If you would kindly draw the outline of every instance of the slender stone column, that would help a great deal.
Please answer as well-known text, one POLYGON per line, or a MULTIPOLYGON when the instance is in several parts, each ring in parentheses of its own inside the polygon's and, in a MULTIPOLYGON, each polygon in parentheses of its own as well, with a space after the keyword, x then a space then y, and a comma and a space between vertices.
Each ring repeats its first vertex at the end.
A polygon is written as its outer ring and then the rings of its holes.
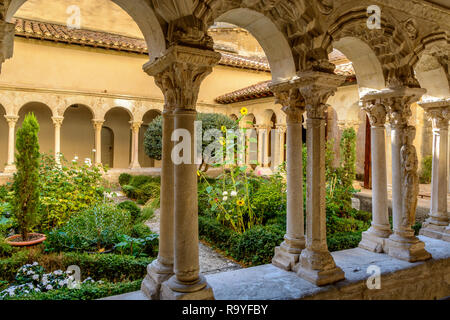
POLYGON ((59 116, 54 116, 56 117, 52 117, 55 129, 55 146, 54 144, 55 152, 55 160, 57 164, 60 164, 61 144, 61 140, 60 136, 61 128, 64 118, 65 117, 59 116))
POLYGON ((287 129, 286 125, 282 124, 283 125, 278 125, 277 130, 278 128, 279 148, 279 164, 277 165, 281 165, 285 160, 286 162, 285 155, 285 148, 286 142, 285 135, 287 131, 287 129))
POLYGON ((257 155, 258 167, 263 167, 264 165, 264 141, 265 127, 260 125, 257 125, 256 127, 258 138, 258 153, 257 155))
POLYGON ((161 284, 160 299, 171 300, 195 300, 214 299, 213 291, 199 272, 198 224, 197 174, 195 134, 196 104, 200 85, 206 76, 212 72, 212 68, 220 59, 220 55, 214 51, 176 45, 169 48, 164 56, 154 62, 145 65, 144 69, 148 74, 160 77, 162 82, 166 105, 175 105, 174 124, 175 131, 172 135, 173 140, 182 136, 182 140, 173 148, 171 156, 174 164, 174 276, 161 284))
POLYGON ((280 84, 271 88, 277 99, 277 103, 283 104, 283 110, 287 115, 287 164, 286 168, 287 176, 287 229, 284 237, 284 241, 280 246, 275 248, 275 254, 272 263, 276 266, 288 271, 295 270, 297 266, 301 252, 305 247, 304 224, 303 201, 303 183, 302 128, 302 116, 305 111, 304 101, 297 88, 293 88, 287 84, 280 84))
POLYGON ((268 166, 269 162, 269 158, 268 154, 269 150, 269 135, 270 129, 268 125, 262 124, 264 125, 257 125, 256 127, 258 134, 258 165, 255 170, 258 174, 263 175, 268 175, 272 174, 272 170, 268 166))
POLYGON ((174 130, 174 107, 175 102, 171 88, 170 82, 168 82, 167 74, 162 73, 155 75, 155 82, 165 95, 165 108, 163 114, 162 153, 161 181, 160 204, 160 229, 158 258, 151 264, 147 268, 148 273, 144 280, 141 288, 146 295, 153 300, 159 300, 160 296, 161 284, 171 278, 174 274, 173 266, 174 264, 174 165, 172 159, 172 155, 173 143, 171 138, 174 130))
POLYGON ((4 170, 5 173, 12 173, 16 172, 16 167, 14 163, 15 162, 14 158, 15 146, 15 129, 18 119, 19 121, 19 116, 11 115, 5 115, 5 119, 7 120, 9 128, 8 145, 8 152, 7 165, 4 170))
POLYGON ((297 273, 302 278, 320 286, 336 282, 345 278, 345 274, 335 263, 333 258, 328 250, 326 234, 325 189, 325 128, 326 122, 325 113, 328 107, 326 103, 329 97, 335 93, 339 85, 343 83, 344 78, 334 74, 314 71, 299 73, 298 85, 301 95, 305 98, 307 114, 307 147, 308 151, 307 170, 307 203, 306 208, 307 212, 306 227, 306 248, 301 252, 299 266, 297 273))
POLYGON ((101 152, 102 148, 101 141, 101 134, 103 126, 105 120, 95 119, 93 120, 92 121, 94 126, 95 134, 95 151, 96 149, 95 158, 95 165, 101 165, 102 163, 102 156, 101 152))
POLYGON ((389 221, 388 206, 387 180, 385 135, 386 109, 376 98, 376 94, 364 96, 363 100, 366 105, 364 109, 368 114, 371 125, 371 137, 372 177, 372 221, 371 226, 368 231, 362 233, 362 240, 359 244, 359 247, 374 252, 380 253, 384 251, 385 241, 392 233, 389 221))
POLYGON ((393 218, 393 233, 385 243, 385 251, 395 258, 412 262, 425 260, 432 257, 425 249, 425 244, 415 236, 412 227, 415 221, 415 217, 419 187, 419 180, 417 171, 418 165, 417 154, 413 142, 415 135, 415 128, 408 125, 408 120, 411 116, 411 112, 410 107, 412 103, 417 102, 426 90, 418 88, 398 88, 381 90, 384 94, 383 103, 387 108, 391 126, 392 152, 392 196, 393 218))
POLYGON ((141 167, 139 163, 139 132, 140 128, 143 123, 142 121, 131 121, 130 124, 131 124, 132 138, 132 153, 131 158, 130 169, 140 169, 141 167))
POLYGON ((447 207, 447 182, 448 174, 447 170, 448 162, 448 124, 450 113, 450 100, 441 100, 441 101, 426 103, 419 103, 421 107, 425 109, 426 114, 433 124, 433 153, 432 176, 432 184, 431 201, 430 216, 423 225, 419 234, 438 239, 442 239, 446 235, 445 230, 449 223, 447 207))

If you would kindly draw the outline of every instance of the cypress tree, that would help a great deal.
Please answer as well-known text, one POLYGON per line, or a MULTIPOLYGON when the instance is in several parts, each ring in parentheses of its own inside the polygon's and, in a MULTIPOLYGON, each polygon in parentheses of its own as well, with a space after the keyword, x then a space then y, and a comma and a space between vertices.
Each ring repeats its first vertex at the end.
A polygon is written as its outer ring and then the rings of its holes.
POLYGON ((19 230, 22 237, 22 241, 27 241, 28 235, 34 223, 39 201, 39 165, 40 157, 38 137, 39 125, 37 120, 33 113, 26 114, 22 127, 18 129, 16 136, 17 137, 16 144, 16 163, 17 173, 14 174, 14 181, 13 185, 14 195, 14 214, 19 225, 19 230))

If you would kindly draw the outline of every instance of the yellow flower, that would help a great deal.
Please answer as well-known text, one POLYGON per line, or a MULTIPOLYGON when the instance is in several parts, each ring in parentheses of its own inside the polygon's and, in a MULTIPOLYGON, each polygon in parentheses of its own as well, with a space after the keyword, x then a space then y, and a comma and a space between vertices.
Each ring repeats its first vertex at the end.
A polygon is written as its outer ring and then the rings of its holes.
POLYGON ((105 252, 105 248, 101 248, 101 250, 100 248, 98 252, 101 253, 105 252))
POLYGON ((238 206, 244 206, 245 205, 245 201, 242 199, 238 199, 240 200, 236 200, 238 201, 236 202, 238 206))
POLYGON ((200 178, 201 175, 199 170, 197 170, 197 174, 200 178))
POLYGON ((240 110, 241 115, 246 116, 248 113, 248 109, 244 107, 240 110))
POLYGON ((227 129, 226 126, 222 126, 221 129, 222 132, 226 133, 227 129))
POLYGON ((224 138, 222 137, 220 137, 219 142, 222 146, 226 144, 224 143, 226 142, 224 138))

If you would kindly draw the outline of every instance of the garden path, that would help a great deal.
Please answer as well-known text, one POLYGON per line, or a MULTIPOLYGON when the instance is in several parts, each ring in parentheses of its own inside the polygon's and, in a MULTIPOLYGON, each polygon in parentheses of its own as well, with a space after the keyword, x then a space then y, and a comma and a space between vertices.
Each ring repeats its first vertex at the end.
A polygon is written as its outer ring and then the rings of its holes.
MULTIPOLYGON (((200 272, 204 274, 213 274, 225 271, 237 270, 242 268, 241 266, 233 261, 228 259, 219 253, 204 244, 200 242, 199 245, 200 272)), ((160 210, 156 209, 154 215, 146 224, 154 232, 159 233, 160 210)))

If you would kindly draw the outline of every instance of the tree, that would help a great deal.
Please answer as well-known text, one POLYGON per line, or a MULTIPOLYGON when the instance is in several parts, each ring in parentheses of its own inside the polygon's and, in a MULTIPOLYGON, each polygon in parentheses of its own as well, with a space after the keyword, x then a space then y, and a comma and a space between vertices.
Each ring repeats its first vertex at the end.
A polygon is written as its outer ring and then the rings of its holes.
MULTIPOLYGON (((162 156, 162 116, 157 116, 149 125, 147 130, 145 134, 144 145, 145 153, 151 158, 157 160, 161 160, 162 156)), ((236 129, 237 123, 226 115, 219 114, 205 113, 198 113, 197 120, 202 122, 202 134, 211 129, 216 129, 222 131, 223 127, 230 129, 236 129)), ((212 142, 210 141, 202 141, 202 151, 212 142)))
POLYGON ((13 205, 14 209, 14 215, 18 223, 23 242, 28 239, 28 233, 30 232, 36 217, 36 213, 39 201, 39 172, 40 158, 38 137, 39 125, 37 120, 33 113, 26 114, 22 127, 18 129, 17 133, 16 150, 17 148, 16 161, 17 173, 14 174, 14 181, 13 185, 14 195, 13 205))

